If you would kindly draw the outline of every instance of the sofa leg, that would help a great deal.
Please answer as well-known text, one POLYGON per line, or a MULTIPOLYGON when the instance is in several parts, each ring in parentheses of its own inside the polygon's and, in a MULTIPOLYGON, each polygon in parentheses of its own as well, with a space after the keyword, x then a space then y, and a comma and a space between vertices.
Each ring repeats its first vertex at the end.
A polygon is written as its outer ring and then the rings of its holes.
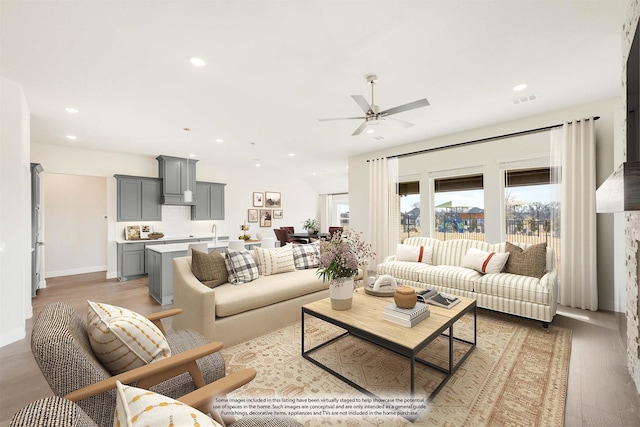
POLYGON ((549 330, 549 322, 542 322, 542 326, 546 331, 548 334, 549 330))

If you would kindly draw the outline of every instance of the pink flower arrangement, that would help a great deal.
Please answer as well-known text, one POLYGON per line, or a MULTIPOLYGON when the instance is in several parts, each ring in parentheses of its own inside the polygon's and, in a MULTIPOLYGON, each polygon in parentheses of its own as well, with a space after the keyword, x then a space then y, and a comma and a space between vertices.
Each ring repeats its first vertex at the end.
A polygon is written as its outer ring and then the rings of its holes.
POLYGON ((320 242, 320 267, 317 274, 322 278, 323 282, 329 281, 332 286, 343 281, 342 279, 351 277, 358 273, 359 266, 370 258, 375 258, 375 254, 372 250, 371 245, 364 242, 361 237, 361 234, 352 230, 348 230, 341 234, 337 233, 333 234, 330 239, 326 240, 320 242))

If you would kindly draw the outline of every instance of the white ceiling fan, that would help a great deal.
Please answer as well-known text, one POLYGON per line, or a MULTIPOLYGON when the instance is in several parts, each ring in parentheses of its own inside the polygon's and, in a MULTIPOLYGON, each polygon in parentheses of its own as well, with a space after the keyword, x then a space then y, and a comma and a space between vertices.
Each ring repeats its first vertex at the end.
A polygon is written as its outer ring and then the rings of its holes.
POLYGON ((378 124, 387 119, 393 120, 407 129, 415 124, 389 117, 388 116, 414 109, 424 107, 430 105, 426 98, 392 108, 383 111, 379 111, 379 106, 374 103, 374 87, 378 79, 376 75, 367 75, 367 81, 371 88, 371 106, 362 95, 351 95, 365 113, 365 116, 360 117, 331 118, 318 120, 323 121, 346 120, 352 120, 356 119, 365 121, 355 130, 352 136, 360 135, 367 126, 378 124))

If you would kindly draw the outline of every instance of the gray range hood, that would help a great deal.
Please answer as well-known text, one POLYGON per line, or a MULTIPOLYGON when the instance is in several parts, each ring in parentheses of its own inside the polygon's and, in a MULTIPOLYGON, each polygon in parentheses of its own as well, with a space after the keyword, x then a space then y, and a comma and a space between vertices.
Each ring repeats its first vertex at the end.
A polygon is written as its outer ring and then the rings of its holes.
POLYGON ((640 161, 631 161, 624 163, 611 175, 604 182, 596 191, 596 207, 598 213, 607 213, 640 210, 640 161))

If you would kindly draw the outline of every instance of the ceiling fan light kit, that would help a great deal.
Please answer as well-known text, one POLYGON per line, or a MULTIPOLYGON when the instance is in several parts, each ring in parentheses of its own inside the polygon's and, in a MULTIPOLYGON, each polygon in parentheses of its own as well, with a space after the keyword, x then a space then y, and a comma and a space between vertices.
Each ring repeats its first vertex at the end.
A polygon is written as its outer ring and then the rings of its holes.
MULTIPOLYGON (((352 136, 360 135, 367 127, 379 124, 385 121, 388 116, 430 105, 427 99, 425 98, 382 111, 380 111, 379 106, 375 104, 374 92, 374 88, 379 78, 374 74, 366 76, 367 82, 371 87, 371 103, 370 105, 362 95, 351 95, 355 102, 358 104, 365 114, 363 117, 348 117, 340 118, 320 119, 320 121, 349 120, 365 120, 354 132, 352 136)), ((393 118, 389 118, 403 127, 408 128, 415 124, 393 118)))

